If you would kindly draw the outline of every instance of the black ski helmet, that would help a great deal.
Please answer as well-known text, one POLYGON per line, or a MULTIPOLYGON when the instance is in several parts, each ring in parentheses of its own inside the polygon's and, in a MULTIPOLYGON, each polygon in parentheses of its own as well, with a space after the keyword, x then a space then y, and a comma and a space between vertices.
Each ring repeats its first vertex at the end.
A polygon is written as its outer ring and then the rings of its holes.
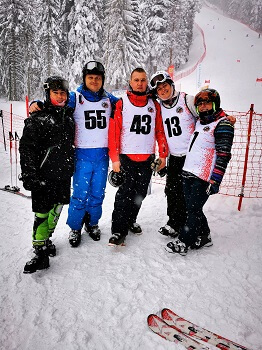
POLYGON ((86 87, 85 82, 85 78, 87 74, 92 74, 101 75, 102 77, 102 86, 103 88, 105 77, 105 69, 102 63, 101 63, 97 61, 88 61, 84 66, 82 70, 83 77, 83 81, 84 87, 86 87))
POLYGON ((66 91, 68 96, 69 96, 69 84, 67 80, 59 76, 52 76, 47 78, 43 85, 46 95, 46 101, 50 102, 50 89, 55 90, 62 89, 60 90, 66 91))
POLYGON ((119 172, 115 172, 112 170, 111 170, 108 176, 108 182, 114 187, 118 187, 124 183, 125 178, 125 174, 122 170, 119 172))
POLYGON ((194 103, 195 106, 198 114, 199 114, 198 109, 198 104, 205 101, 212 101, 213 107, 213 113, 216 112, 217 112, 220 107, 220 96, 218 92, 214 89, 210 89, 208 88, 202 90, 195 96, 194 103))

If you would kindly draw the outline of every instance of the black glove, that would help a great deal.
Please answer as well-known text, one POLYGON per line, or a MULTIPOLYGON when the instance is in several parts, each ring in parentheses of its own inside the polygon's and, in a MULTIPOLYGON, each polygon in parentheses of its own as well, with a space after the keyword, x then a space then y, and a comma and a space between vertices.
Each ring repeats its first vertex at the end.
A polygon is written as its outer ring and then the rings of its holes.
POLYGON ((161 164, 161 160, 158 158, 154 160, 151 164, 151 169, 153 170, 153 174, 155 175, 159 168, 161 164))
POLYGON ((207 188, 206 192, 208 195, 212 195, 217 193, 219 192, 219 188, 220 184, 217 182, 213 180, 210 180, 210 182, 207 188))

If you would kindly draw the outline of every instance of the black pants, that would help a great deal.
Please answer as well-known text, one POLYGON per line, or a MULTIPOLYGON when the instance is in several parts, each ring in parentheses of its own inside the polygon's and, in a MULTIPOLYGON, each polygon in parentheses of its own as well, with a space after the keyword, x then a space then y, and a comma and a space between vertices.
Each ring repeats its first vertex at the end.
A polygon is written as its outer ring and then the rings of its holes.
POLYGON ((112 233, 120 233, 123 235, 127 235, 129 226, 136 221, 142 202, 146 196, 152 174, 151 165, 155 155, 150 156, 147 161, 140 162, 132 161, 127 155, 120 155, 121 168, 125 173, 125 180, 118 190, 115 197, 114 209, 112 215, 112 227, 111 229, 112 233))
POLYGON ((196 240, 198 236, 205 236, 209 235, 210 231, 206 217, 203 211, 203 207, 209 197, 206 192, 208 186, 208 182, 204 181, 197 177, 189 176, 184 176, 183 179, 184 192, 186 204, 187 212, 187 216, 185 224, 181 231, 179 238, 182 242, 184 242, 187 246, 191 246, 196 240))
POLYGON ((54 206, 54 204, 68 204, 70 200, 71 177, 70 179, 57 181, 58 180, 45 180, 46 185, 41 188, 42 189, 31 191, 32 198, 32 211, 39 213, 46 213, 50 211, 54 206))
POLYGON ((167 224, 173 228, 177 233, 184 224, 186 219, 186 206, 185 204, 184 193, 182 175, 182 169, 184 165, 185 160, 185 156, 181 157, 177 157, 170 154, 168 161, 167 172, 166 184, 165 189, 165 193, 167 197, 167 214, 169 218, 167 224))

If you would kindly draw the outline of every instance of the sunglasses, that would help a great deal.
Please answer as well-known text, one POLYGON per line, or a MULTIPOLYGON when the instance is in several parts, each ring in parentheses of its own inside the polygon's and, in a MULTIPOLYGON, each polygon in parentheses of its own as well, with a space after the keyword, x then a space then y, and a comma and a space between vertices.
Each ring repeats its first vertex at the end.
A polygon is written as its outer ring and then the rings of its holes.
POLYGON ((156 88, 158 83, 161 83, 165 81, 166 79, 166 78, 163 74, 159 74, 157 75, 151 79, 150 84, 151 88, 154 88, 152 89, 156 88))
POLYGON ((198 107, 204 105, 206 105, 213 102, 210 100, 203 100, 196 103, 197 108, 198 107))
POLYGON ((99 62, 95 61, 91 61, 87 63, 85 67, 87 71, 88 70, 93 71, 91 70, 95 69, 100 72, 103 73, 105 73, 104 66, 99 62))

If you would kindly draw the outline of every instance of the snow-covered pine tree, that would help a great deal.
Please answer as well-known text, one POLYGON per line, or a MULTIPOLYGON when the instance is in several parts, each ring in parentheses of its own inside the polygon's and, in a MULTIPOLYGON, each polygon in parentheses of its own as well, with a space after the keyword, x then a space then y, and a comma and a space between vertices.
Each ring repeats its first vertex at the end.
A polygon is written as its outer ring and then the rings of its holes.
POLYGON ((90 60, 101 60, 102 52, 102 44, 101 37, 102 33, 103 9, 103 3, 95 0, 90 0, 87 2, 83 0, 75 1, 73 8, 72 7, 68 16, 69 27, 68 40, 69 45, 67 59, 66 61, 67 73, 70 83, 70 88, 73 89, 82 82, 82 69, 85 63, 90 60))
POLYGON ((38 0, 30 1, 32 0, 24 0, 24 4, 26 4, 27 11, 24 25, 25 35, 23 43, 24 56, 25 64, 24 66, 25 72, 24 80, 25 84, 25 89, 24 94, 29 96, 29 100, 39 95, 42 90, 41 73, 40 75, 41 70, 40 68, 38 46, 39 46, 36 28, 37 26, 38 10, 36 10, 40 8, 40 1, 38 0))
POLYGON ((68 34, 71 28, 70 25, 68 18, 69 15, 71 10, 74 5, 74 0, 61 0, 61 5, 59 17, 61 22, 61 29, 62 27, 61 33, 60 46, 59 44, 60 59, 63 61, 60 63, 64 64, 65 60, 67 57, 69 46, 68 34))
POLYGON ((150 0, 146 0, 143 13, 146 18, 145 23, 143 27, 143 31, 148 38, 146 47, 147 59, 147 69, 150 75, 157 70, 167 70, 168 66, 174 64, 176 68, 187 61, 190 46, 192 42, 194 20, 196 12, 200 9, 201 5, 200 0, 167 0, 163 1, 155 0, 153 2, 150 0))
POLYGON ((154 69, 152 65, 152 58, 153 54, 151 46, 148 44, 150 40, 149 38, 150 36, 149 29, 146 24, 146 20, 148 15, 148 0, 142 0, 140 3, 139 7, 141 16, 141 46, 143 47, 144 53, 144 65, 149 78, 154 73, 154 69))
POLYGON ((198 0, 183 0, 177 1, 173 0, 172 17, 172 22, 170 25, 171 27, 173 23, 172 42, 172 60, 174 65, 176 69, 187 62, 189 54, 190 44, 191 46, 193 36, 194 20, 197 11, 199 11, 201 7, 201 2, 198 0))
POLYGON ((62 28, 59 19, 60 8, 61 4, 60 0, 41 0, 41 11, 39 11, 39 18, 37 30, 38 36, 36 40, 38 43, 39 54, 41 73, 40 77, 43 82, 48 76, 56 74, 60 74, 64 75, 63 71, 63 67, 59 66, 60 62, 59 57, 59 45, 61 37, 61 32, 62 28))
POLYGON ((25 53, 26 49, 25 44, 26 31, 27 11, 26 2, 21 2, 17 0, 1 0, 0 19, 0 50, 1 62, 0 69, 1 83, 5 90, 9 100, 18 100, 24 96, 25 88, 25 53))
POLYGON ((109 88, 121 88, 126 87, 131 71, 138 66, 143 66, 144 60, 144 50, 141 38, 140 21, 140 12, 137 0, 105 0, 104 43, 104 59, 106 70, 106 81, 109 88))
POLYGON ((144 67, 145 56, 144 53, 144 46, 141 33, 141 23, 142 21, 140 8, 139 1, 135 0, 129 0, 130 2, 125 14, 127 29, 126 33, 127 35, 126 54, 126 58, 128 63, 127 72, 129 80, 130 74, 135 68, 140 67, 144 67))
MULTIPOLYGON (((172 39, 170 35, 171 28, 170 27, 170 14, 172 11, 172 1, 168 0, 160 1, 162 0, 145 0, 144 15, 145 26, 147 27, 148 35, 148 40, 146 48, 146 52, 148 56, 147 63, 147 69, 149 76, 157 70, 166 70, 169 64, 170 47, 172 39)), ((143 31, 146 31, 145 27, 143 31)))
POLYGON ((252 28, 261 32, 262 30, 262 0, 252 0, 252 4, 250 16, 250 20, 251 26, 252 28))

